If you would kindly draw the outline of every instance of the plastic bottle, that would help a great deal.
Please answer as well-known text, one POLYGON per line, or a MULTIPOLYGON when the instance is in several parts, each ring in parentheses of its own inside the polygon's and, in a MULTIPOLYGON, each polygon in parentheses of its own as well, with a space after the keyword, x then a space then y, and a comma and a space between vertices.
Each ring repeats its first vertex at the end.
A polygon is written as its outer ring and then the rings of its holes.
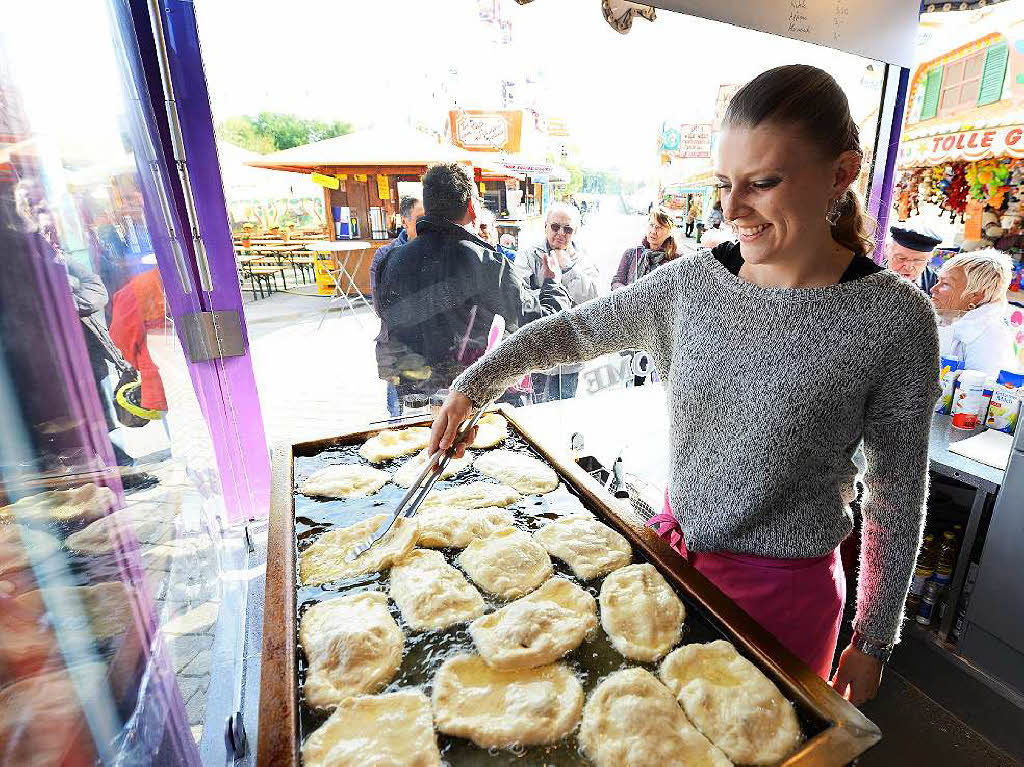
POLYGON ((938 552, 938 556, 935 571, 937 575, 950 576, 954 568, 959 549, 959 542, 955 533, 950 530, 946 530, 942 535, 942 539, 938 552))
POLYGON ((974 430, 983 425, 987 412, 992 390, 989 386, 987 374, 981 371, 966 370, 961 372, 958 380, 959 384, 953 398, 951 413, 951 423, 954 428, 965 430, 974 430))
POLYGON ((925 534, 911 583, 907 601, 907 611, 911 614, 916 614, 926 589, 926 585, 933 575, 938 552, 934 535, 925 534))

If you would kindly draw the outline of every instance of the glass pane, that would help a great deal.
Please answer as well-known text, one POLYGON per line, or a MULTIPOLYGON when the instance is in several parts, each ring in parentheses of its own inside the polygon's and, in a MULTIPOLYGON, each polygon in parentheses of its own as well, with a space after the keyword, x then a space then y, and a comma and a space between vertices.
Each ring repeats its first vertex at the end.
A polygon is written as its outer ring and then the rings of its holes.
POLYGON ((958 84, 964 79, 965 61, 961 59, 946 65, 943 80, 943 88, 958 84))
POLYGON ((985 52, 968 57, 964 63, 964 79, 980 78, 983 70, 985 56, 985 52))
MULTIPOLYGON (((0 739, 0 765, 198 764, 225 570, 221 485, 206 419, 212 405, 197 394, 172 315, 200 310, 194 292, 184 296, 169 241, 167 213, 156 193, 149 114, 143 111, 130 21, 121 2, 82 0, 55 13, 48 3, 19 3, 8 10, 0 34, 0 375, 0 739)), ((222 742, 223 718, 208 737, 222 742)))
POLYGON ((967 81, 961 86, 959 104, 967 106, 974 106, 977 102, 981 82, 980 78, 967 81))

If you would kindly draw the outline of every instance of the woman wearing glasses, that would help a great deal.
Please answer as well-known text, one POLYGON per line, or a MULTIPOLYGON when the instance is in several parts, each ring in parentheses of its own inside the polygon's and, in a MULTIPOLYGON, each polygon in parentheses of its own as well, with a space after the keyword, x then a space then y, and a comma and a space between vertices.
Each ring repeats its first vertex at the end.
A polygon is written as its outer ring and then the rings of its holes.
MULTIPOLYGON (((573 234, 579 229, 579 214, 574 206, 563 203, 555 203, 549 208, 545 221, 545 241, 533 248, 521 250, 516 257, 515 268, 526 283, 533 287, 543 284, 543 270, 547 258, 556 261, 562 273, 561 283, 576 306, 599 296, 599 271, 586 252, 573 241, 573 234)), ((559 365, 531 376, 535 403, 575 397, 579 372, 583 366, 582 361, 559 365)))
POLYGON ((884 663, 900 634, 904 608, 923 528, 930 424, 938 387, 939 346, 934 309, 921 290, 866 257, 873 245, 853 186, 862 168, 863 152, 845 93, 827 71, 792 64, 765 72, 736 92, 724 117, 716 167, 725 218, 740 240, 680 257, 603 298, 529 323, 467 369, 451 386, 452 393, 434 423, 430 449, 453 445, 457 428, 470 413, 528 370, 581 361, 626 348, 644 348, 652 355, 666 391, 671 471, 665 513, 648 523, 675 549, 820 676, 829 679, 847 592, 838 545, 852 532, 858 470, 852 456, 862 444, 867 463, 853 637, 840 658, 832 685, 858 705, 876 694, 884 663))

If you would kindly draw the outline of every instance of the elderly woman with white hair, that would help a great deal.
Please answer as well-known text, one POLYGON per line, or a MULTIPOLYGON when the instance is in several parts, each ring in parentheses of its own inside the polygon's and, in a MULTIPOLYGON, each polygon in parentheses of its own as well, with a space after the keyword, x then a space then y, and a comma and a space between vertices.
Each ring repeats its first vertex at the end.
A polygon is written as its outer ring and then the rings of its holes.
POLYGON ((983 371, 996 376, 1001 369, 1016 370, 1011 331, 1006 320, 1007 303, 1006 294, 1011 278, 1011 261, 1006 254, 991 248, 957 254, 946 262, 940 271, 938 281, 932 291, 933 302, 943 322, 939 329, 940 351, 942 355, 962 358, 966 369, 983 371))
MULTIPOLYGON (((515 269, 530 286, 543 284, 542 272, 548 256, 554 256, 561 270, 561 282, 574 304, 578 305, 595 298, 599 295, 599 271, 585 251, 574 242, 573 235, 579 228, 579 214, 575 207, 564 203, 555 203, 549 208, 545 221, 545 240, 534 248, 520 250, 515 259, 515 269)), ((531 378, 536 403, 575 397, 581 363, 567 363, 540 373, 534 373, 531 378)))

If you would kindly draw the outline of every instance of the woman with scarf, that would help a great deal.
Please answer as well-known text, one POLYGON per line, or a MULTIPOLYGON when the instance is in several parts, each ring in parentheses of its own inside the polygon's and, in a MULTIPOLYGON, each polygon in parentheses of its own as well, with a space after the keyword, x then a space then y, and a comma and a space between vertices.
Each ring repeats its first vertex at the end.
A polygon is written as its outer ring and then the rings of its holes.
POLYGON ((677 254, 677 246, 672 235, 673 221, 670 213, 664 207, 658 207, 652 211, 649 218, 647 233, 641 245, 628 249, 622 256, 617 272, 611 283, 612 291, 628 285, 652 271, 658 266, 674 259, 677 254))

